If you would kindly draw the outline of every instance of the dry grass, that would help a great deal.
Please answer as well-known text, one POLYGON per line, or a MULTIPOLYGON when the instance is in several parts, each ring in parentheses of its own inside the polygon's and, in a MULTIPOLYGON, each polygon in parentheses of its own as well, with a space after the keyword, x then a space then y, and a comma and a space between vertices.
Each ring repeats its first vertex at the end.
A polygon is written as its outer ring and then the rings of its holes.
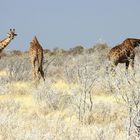
MULTIPOLYGON (((62 139, 77 139, 81 140, 88 139, 99 139, 100 135, 104 135, 107 140, 115 136, 117 140, 120 136, 122 137, 125 131, 124 124, 123 126, 124 121, 127 117, 127 112, 126 114, 125 108, 123 108, 117 103, 112 95, 100 94, 94 96, 94 108, 92 113, 86 114, 86 120, 88 124, 84 125, 80 124, 77 115, 69 104, 67 108, 63 108, 62 105, 59 106, 55 109, 53 109, 40 102, 43 101, 36 98, 37 95, 33 94, 34 90, 39 90, 40 93, 40 89, 34 89, 34 86, 29 83, 21 82, 10 83, 9 89, 9 93, 4 95, 0 95, 0 107, 2 115, 0 115, 0 120, 5 118, 5 121, 0 124, 1 129, 0 130, 1 137, 7 139, 13 140, 18 139, 18 140, 23 138, 26 139, 36 139, 40 140, 45 139, 57 139, 55 140, 62 139), (109 136, 105 135, 106 131, 110 131, 112 132, 111 128, 115 129, 115 135, 114 132, 109 136), (29 91, 25 94, 22 94, 26 91, 29 91)), ((69 85, 61 80, 51 85, 51 88, 55 89, 61 96, 65 93, 70 93, 72 89, 77 87, 79 85, 69 85)))
MULTIPOLYGON (((139 80, 140 74, 138 73, 139 69, 138 58, 136 60, 136 81, 130 76, 126 76, 122 67, 118 65, 117 72, 117 78, 109 74, 106 70, 108 63, 107 59, 104 59, 106 51, 100 51, 96 50, 93 55, 86 54, 66 57, 62 55, 56 57, 50 65, 44 64, 46 80, 44 83, 41 79, 38 85, 31 81, 31 68, 28 62, 28 56, 12 56, 9 58, 2 58, 0 65, 0 107, 0 140, 65 140, 125 140, 128 138, 129 116, 128 105, 122 97, 127 94, 130 98, 133 91, 137 94, 139 90, 139 80), (90 94, 92 98, 92 110, 88 109, 91 105, 90 98, 90 94), (79 112, 81 113, 82 121, 79 118, 79 112), (134 85, 130 88, 129 82, 134 85)), ((132 127, 133 134, 134 138, 136 134, 132 127)), ((50 57, 45 57, 50 61, 53 59, 50 57)))

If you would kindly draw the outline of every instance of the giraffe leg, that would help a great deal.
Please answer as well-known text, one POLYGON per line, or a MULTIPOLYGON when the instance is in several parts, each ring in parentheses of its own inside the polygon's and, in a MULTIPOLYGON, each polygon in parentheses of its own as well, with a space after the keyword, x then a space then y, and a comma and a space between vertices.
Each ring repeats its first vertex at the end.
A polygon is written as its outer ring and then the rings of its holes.
POLYGON ((115 76, 116 74, 115 67, 116 67, 118 63, 116 62, 117 63, 114 62, 112 63, 111 64, 111 69, 110 70, 112 75, 115 76))
POLYGON ((115 71, 114 67, 115 67, 112 63, 111 66, 111 70, 110 68, 111 72, 114 72, 115 71))
POLYGON ((40 74, 43 80, 45 81, 44 72, 42 66, 43 65, 39 66, 38 71, 40 74))
POLYGON ((130 62, 130 64, 133 70, 134 70, 134 59, 131 59, 130 62))
POLYGON ((125 65, 126 63, 126 69, 128 72, 129 62, 129 61, 126 61, 125 65))
POLYGON ((43 55, 41 51, 38 56, 38 71, 40 74, 41 78, 45 81, 44 73, 43 68, 43 55))
POLYGON ((42 66, 39 70, 42 78, 43 78, 44 82, 45 81, 44 72, 42 68, 42 66))
POLYGON ((132 71, 133 75, 134 76, 135 76, 134 63, 134 59, 130 59, 130 64, 132 68, 133 72, 132 71))
POLYGON ((126 67, 126 71, 125 74, 128 75, 128 74, 129 62, 130 64, 129 60, 125 62, 126 67))
POLYGON ((36 78, 36 74, 35 67, 35 58, 32 62, 32 70, 33 80, 37 79, 36 78))
POLYGON ((37 57, 36 66, 36 74, 37 80, 41 79, 39 77, 39 61, 37 57))

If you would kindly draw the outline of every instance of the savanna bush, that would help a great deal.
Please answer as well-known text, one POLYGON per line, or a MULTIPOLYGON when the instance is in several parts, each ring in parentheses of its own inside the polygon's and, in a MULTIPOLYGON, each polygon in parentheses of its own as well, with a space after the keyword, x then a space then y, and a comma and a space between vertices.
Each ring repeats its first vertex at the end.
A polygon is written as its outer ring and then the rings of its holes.
MULTIPOLYGON (((29 115, 29 117, 26 115, 22 116, 22 118, 17 117, 16 113, 18 112, 19 107, 18 103, 14 103, 13 101, 5 102, 0 104, 0 110, 5 113, 0 115, 0 119, 5 116, 5 124, 0 126, 4 130, 0 130, 2 134, 5 130, 7 136, 10 132, 14 132, 11 135, 11 139, 21 139, 22 136, 25 136, 25 139, 39 139, 49 137, 54 139, 56 133, 59 139, 96 139, 94 140, 103 139, 115 139, 123 137, 122 139, 125 139, 124 132, 126 135, 125 126, 127 131, 130 131, 130 124, 133 120, 139 110, 140 106, 139 101, 140 97, 139 90, 140 76, 139 72, 140 70, 139 55, 136 56, 135 65, 134 76, 130 68, 126 74, 125 71, 125 67, 123 64, 119 64, 115 69, 117 74, 114 78, 108 70, 109 64, 107 57, 107 54, 109 50, 108 46, 105 44, 96 44, 96 46, 91 49, 90 53, 82 48, 75 48, 76 56, 69 53, 61 53, 57 51, 56 55, 49 55, 45 54, 44 57, 45 58, 43 67, 45 74, 46 80, 44 83, 41 79, 37 86, 32 89, 31 93, 35 99, 39 109, 38 110, 45 116, 57 111, 60 113, 66 110, 69 112, 65 117, 72 116, 76 116, 76 120, 78 120, 80 115, 84 118, 86 125, 79 126, 82 124, 79 122, 74 124, 76 121, 70 123, 69 127, 62 117, 61 121, 55 122, 55 119, 54 119, 52 124, 46 119, 41 120, 38 116, 34 118, 31 118, 35 115, 29 115), (69 87, 69 89, 63 91, 59 90, 54 86, 59 80, 63 80, 69 87), (106 93, 110 96, 114 97, 117 102, 110 103, 103 103, 106 99, 103 93, 106 93), (103 95, 105 99, 100 102, 99 103, 95 102, 95 96, 101 96, 103 95), (32 127, 28 133, 24 127, 26 128, 26 122, 31 123, 32 127), (46 131, 51 129, 49 125, 55 128, 55 132, 50 132, 46 131), (13 118, 10 120, 5 114, 6 110, 8 112, 9 118, 13 118), (13 125, 17 120, 19 124, 13 125), (4 129, 4 125, 9 129, 4 129), (17 132, 17 137, 13 137, 17 132), (127 121, 130 117, 131 122, 127 121), (116 134, 120 133, 120 137, 116 134), (90 130, 87 133, 86 129, 90 130), (15 129, 11 130, 13 126, 15 129), (133 110, 129 112, 129 109, 133 110), (10 112, 13 114, 10 116, 10 112), (44 126, 44 121, 46 126, 48 127, 44 126), (128 114, 131 113, 129 117, 128 114), (127 124, 125 125, 125 121, 127 124), (18 133, 19 131, 22 133, 18 133), (32 133, 30 136, 30 132, 32 133)), ((31 67, 28 56, 26 54, 22 55, 18 55, 6 56, 1 59, 0 70, 7 71, 7 76, 0 76, 0 94, 4 94, 9 93, 10 87, 11 87, 10 83, 17 81, 31 81, 32 76, 31 71, 31 67)), ((57 115, 53 118, 61 118, 57 115)))

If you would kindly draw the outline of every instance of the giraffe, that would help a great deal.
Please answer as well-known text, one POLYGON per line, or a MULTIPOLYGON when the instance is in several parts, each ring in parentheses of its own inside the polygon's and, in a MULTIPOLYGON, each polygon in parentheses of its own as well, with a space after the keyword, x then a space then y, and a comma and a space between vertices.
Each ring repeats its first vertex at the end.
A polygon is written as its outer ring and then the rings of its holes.
POLYGON ((4 39, 0 41, 0 54, 3 50, 4 49, 5 49, 11 41, 12 40, 13 40, 15 36, 17 36, 16 32, 15 34, 15 29, 10 29, 10 32, 7 33, 7 37, 4 39))
POLYGON ((140 44, 140 39, 132 38, 128 38, 126 39, 120 44, 116 46, 111 49, 108 55, 110 61, 112 62, 111 71, 114 71, 114 66, 117 66, 119 62, 120 63, 125 63, 126 70, 128 70, 129 66, 129 63, 134 70, 134 66, 135 50, 134 52, 135 47, 139 46, 140 44))
POLYGON ((36 36, 35 36, 31 42, 30 41, 29 52, 30 61, 32 65, 33 80, 39 80, 41 75, 41 77, 42 77, 45 82, 45 80, 43 68, 43 49, 38 40, 36 36))

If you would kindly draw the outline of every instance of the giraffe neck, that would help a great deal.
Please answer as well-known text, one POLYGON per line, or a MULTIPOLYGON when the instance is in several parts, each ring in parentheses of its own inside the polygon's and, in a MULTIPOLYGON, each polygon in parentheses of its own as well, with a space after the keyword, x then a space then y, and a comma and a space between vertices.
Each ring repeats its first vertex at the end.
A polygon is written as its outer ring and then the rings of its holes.
POLYGON ((8 37, 6 38, 1 41, 0 42, 0 52, 5 48, 6 48, 9 43, 10 43, 12 39, 8 37))

